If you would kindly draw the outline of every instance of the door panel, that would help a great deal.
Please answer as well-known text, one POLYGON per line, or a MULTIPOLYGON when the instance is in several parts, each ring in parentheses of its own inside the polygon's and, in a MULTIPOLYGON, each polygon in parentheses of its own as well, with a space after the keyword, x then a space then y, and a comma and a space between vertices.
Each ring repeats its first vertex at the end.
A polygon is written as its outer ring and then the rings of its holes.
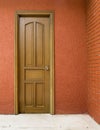
POLYGON ((24 28, 25 30, 25 35, 24 33, 25 42, 24 40, 25 44, 25 51, 24 49, 25 53, 25 58, 24 56, 25 60, 25 66, 33 66, 34 64, 33 58, 34 56, 33 52, 34 48, 34 40, 33 42, 34 38, 34 28, 33 23, 27 23, 27 25, 26 23, 24 28))
POLYGON ((19 24, 19 93, 19 112, 22 113, 46 113, 50 112, 50 73, 49 69, 50 63, 50 28, 49 17, 20 17, 19 24))

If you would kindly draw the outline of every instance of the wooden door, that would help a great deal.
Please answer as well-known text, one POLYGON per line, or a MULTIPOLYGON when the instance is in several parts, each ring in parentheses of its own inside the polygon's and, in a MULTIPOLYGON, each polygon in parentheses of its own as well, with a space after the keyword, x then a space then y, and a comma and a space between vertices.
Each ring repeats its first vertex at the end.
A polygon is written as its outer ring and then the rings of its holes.
POLYGON ((19 53, 18 51, 19 58, 18 56, 19 62, 19 73, 18 77, 19 83, 19 88, 18 93, 19 101, 18 99, 19 105, 19 113, 49 113, 50 111, 50 21, 49 17, 31 17, 24 16, 19 18, 19 47, 18 45, 19 53))

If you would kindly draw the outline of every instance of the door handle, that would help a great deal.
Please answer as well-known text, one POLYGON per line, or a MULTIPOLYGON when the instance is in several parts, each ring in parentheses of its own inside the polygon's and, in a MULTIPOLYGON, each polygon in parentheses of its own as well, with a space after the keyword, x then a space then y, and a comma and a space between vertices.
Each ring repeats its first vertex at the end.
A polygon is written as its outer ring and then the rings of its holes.
POLYGON ((45 66, 44 69, 44 70, 48 71, 49 70, 49 66, 45 66))

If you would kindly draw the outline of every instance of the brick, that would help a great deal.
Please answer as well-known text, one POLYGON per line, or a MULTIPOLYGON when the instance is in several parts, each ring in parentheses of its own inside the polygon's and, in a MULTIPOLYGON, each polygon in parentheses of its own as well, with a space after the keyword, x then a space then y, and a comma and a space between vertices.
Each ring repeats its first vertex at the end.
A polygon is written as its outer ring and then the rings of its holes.
POLYGON ((99 123, 100 123, 100 12, 99 14, 100 10, 100 1, 98 0, 88 0, 87 11, 87 39, 88 55, 88 111, 93 118, 99 123))

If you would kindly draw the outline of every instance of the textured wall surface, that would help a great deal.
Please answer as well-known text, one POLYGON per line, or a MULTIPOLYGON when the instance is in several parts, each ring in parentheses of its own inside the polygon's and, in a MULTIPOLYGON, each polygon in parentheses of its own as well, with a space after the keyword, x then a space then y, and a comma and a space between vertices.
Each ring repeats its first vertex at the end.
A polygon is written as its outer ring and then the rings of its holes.
POLYGON ((54 10, 55 12, 55 113, 83 113, 87 111, 86 101, 87 99, 86 95, 87 89, 87 53, 85 39, 85 28, 86 18, 85 5, 84 0, 29 0, 0 0, 0 113, 14 113, 14 30, 14 17, 16 10, 54 10))
POLYGON ((88 48, 88 110, 89 114, 93 116, 95 120, 99 122, 100 124, 100 0, 89 0, 87 4, 87 10, 88 8, 87 13, 88 11, 87 20, 87 28, 88 36, 87 34, 88 44, 87 42, 88 48))

